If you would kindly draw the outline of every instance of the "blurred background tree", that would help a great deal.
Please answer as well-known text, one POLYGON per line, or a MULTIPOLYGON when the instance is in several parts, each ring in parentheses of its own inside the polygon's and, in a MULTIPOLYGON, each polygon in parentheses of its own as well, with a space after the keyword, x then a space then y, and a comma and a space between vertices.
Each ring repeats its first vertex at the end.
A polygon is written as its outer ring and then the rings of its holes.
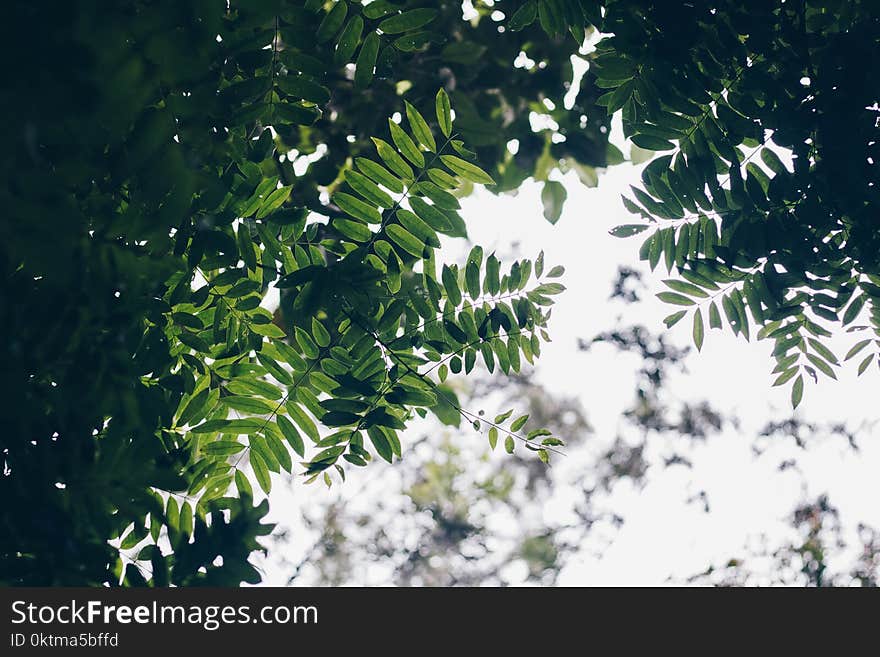
MULTIPOLYGON (((352 483, 337 500, 305 505, 299 518, 311 540, 302 551, 303 537, 280 532, 266 566, 293 585, 497 586, 558 584, 561 572, 579 559, 600 560, 627 520, 625 494, 642 490, 651 479, 670 467, 690 469, 693 446, 710 447, 725 427, 741 432, 739 418, 718 413, 705 399, 683 399, 674 393, 674 375, 685 372, 691 348, 674 346, 668 338, 639 325, 621 325, 581 342, 581 350, 609 348, 637 356, 632 400, 615 436, 598 436, 588 422, 589 413, 576 398, 559 398, 526 375, 504 380, 483 376, 468 381, 462 396, 472 408, 501 408, 517 399, 540 422, 568 438, 566 456, 545 469, 528 458, 491 459, 492 451, 466 426, 444 426, 435 421, 424 429, 412 429, 418 436, 400 463, 352 483)), ((858 521, 844 523, 825 494, 799 503, 773 535, 755 534, 727 561, 706 565, 706 570, 687 577, 670 576, 670 584, 729 586, 875 586, 880 572, 880 542, 875 529, 858 521)), ((857 451, 857 437, 842 423, 812 423, 793 417, 768 422, 750 441, 756 459, 771 445, 791 441, 795 456, 778 461, 778 471, 799 472, 797 456, 829 438, 857 451)), ((646 288, 638 271, 622 266, 610 297, 626 305, 638 302, 646 288)), ((709 514, 712 500, 706 491, 691 485, 686 502, 709 514)), ((805 497, 809 495, 806 477, 799 473, 805 497)))

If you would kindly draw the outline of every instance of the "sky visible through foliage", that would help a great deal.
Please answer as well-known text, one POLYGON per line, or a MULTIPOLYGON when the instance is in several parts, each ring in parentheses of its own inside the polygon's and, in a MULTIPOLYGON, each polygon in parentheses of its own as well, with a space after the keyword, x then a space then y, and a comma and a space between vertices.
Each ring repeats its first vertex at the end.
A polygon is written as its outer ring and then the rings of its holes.
MULTIPOLYGON (((792 418, 787 387, 771 388, 768 342, 747 342, 726 332, 710 331, 699 358, 694 352, 686 362, 687 372, 675 375, 669 386, 677 397, 687 400, 707 399, 715 409, 739 419, 736 427, 729 426, 696 447, 691 456, 693 467, 662 467, 662 453, 648 454, 650 464, 644 486, 624 484, 616 489, 610 506, 626 520, 619 529, 597 540, 591 533, 578 554, 561 570, 558 585, 649 585, 680 581, 763 545, 792 538, 789 516, 798 503, 827 493, 851 533, 858 522, 880 527, 880 510, 874 502, 880 493, 880 484, 874 474, 880 461, 880 446, 872 419, 875 370, 857 380, 855 370, 841 372, 839 382, 821 378, 793 417, 814 423, 845 423, 857 438, 857 450, 842 437, 817 434, 804 450, 782 436, 766 438, 759 455, 754 450, 760 430, 769 422, 792 418), (796 459, 799 470, 782 465, 796 459)), ((530 375, 553 394, 577 396, 592 427, 591 441, 613 441, 633 392, 633 381, 640 359, 603 345, 584 353, 577 342, 609 329, 618 321, 643 325, 659 334, 670 308, 652 296, 663 289, 658 276, 643 278, 647 287, 634 305, 608 299, 620 263, 632 264, 631 241, 614 239, 607 232, 630 218, 618 197, 637 181, 642 167, 626 163, 603 173, 597 188, 585 188, 572 173, 563 179, 570 197, 556 226, 534 220, 541 210, 540 187, 527 182, 515 197, 478 193, 462 202, 471 222, 470 237, 490 250, 532 258, 542 248, 549 261, 566 263, 565 292, 553 313, 554 337, 530 375)), ((311 548, 319 533, 302 525, 302 512, 331 500, 368 509, 376 499, 402 493, 394 466, 353 473, 346 485, 329 490, 295 484, 273 492, 272 517, 291 533, 282 545, 275 546, 263 563, 266 584, 285 584, 291 572, 284 563, 295 562, 311 548)), ((500 531, 517 529, 516 524, 565 520, 578 493, 576 483, 562 483, 542 508, 543 518, 504 518, 500 531)), ((448 432, 455 442, 485 447, 485 439, 465 429, 440 428, 432 416, 408 429, 408 444, 418 443, 419 436, 448 432)), ((574 448, 570 457, 555 457, 551 466, 561 482, 577 482, 584 468, 574 448)), ((390 584, 391 571, 377 565, 351 573, 352 583, 390 584)), ((669 332, 673 343, 684 347, 691 344, 690 326, 684 321, 669 332)), ((510 581, 525 580, 521 566, 511 565, 510 581)), ((443 247, 452 257, 467 246, 449 242, 443 247)), ((771 563, 764 563, 766 582, 777 576, 771 563)), ((306 565, 301 583, 313 583, 306 565)), ((832 347, 844 352, 849 344, 844 340, 832 347)), ((509 459, 500 449, 491 458, 509 459)))
MULTIPOLYGON (((366 1, 330 0, 155 3, 136 0, 101 7, 71 2, 48 14, 32 3, 11 3, 8 25, 41 25, 45 43, 15 69, 0 100, 26 119, 6 125, 0 260, 4 276, 2 385, 12 421, 1 443, 0 583, 28 585, 217 586, 243 583, 449 585, 656 583, 875 585, 880 581, 880 521, 876 512, 875 367, 880 361, 880 139, 880 68, 868 65, 880 45, 880 5, 874 0, 672 3, 643 0, 366 1)), ((26 35, 12 31, 5 40, 15 53, 33 51, 26 35)))

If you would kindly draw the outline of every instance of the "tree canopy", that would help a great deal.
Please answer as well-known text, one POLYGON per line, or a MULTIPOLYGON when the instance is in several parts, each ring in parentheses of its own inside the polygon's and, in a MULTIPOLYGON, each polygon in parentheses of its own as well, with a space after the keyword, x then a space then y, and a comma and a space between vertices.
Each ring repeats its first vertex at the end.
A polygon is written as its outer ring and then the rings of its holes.
POLYGON ((262 523, 268 503, 253 504, 253 487, 269 492, 273 473, 293 472, 332 483, 372 459, 401 456, 400 432, 413 415, 433 412, 446 422, 462 417, 512 452, 520 442, 544 462, 563 441, 516 411, 485 419, 464 409, 443 381, 479 366, 515 373, 539 356, 562 269, 539 253, 508 264, 475 245, 464 262, 443 262, 437 252, 443 239, 467 237, 458 199, 480 185, 496 193, 514 191, 528 177, 543 182, 544 216, 556 222, 567 195, 552 173, 574 170, 586 185, 624 156, 608 142, 612 114, 621 110, 625 135, 654 157, 626 205, 644 221, 615 229, 616 236, 649 233, 640 256, 673 272, 664 300, 684 307, 666 321, 670 325, 692 311, 695 342, 724 315, 734 332, 776 340, 777 384, 791 382, 795 405, 803 396, 804 375, 833 374, 839 359, 821 342, 838 323, 868 332, 850 351, 863 372, 876 357, 880 312, 876 189, 878 70, 870 64, 880 38, 880 9, 872 2, 674 3, 549 0, 461 3, 251 0, 244 2, 130 0, 109 5, 10 3, 3 44, 15 61, 2 90, 4 152, 1 158, 3 390, 11 423, 3 437, 0 582, 24 584, 233 584, 260 580, 248 557, 272 526, 262 523), (263 300, 277 289, 281 303, 274 314, 263 300), (573 61, 585 62, 588 72, 578 80, 573 61))

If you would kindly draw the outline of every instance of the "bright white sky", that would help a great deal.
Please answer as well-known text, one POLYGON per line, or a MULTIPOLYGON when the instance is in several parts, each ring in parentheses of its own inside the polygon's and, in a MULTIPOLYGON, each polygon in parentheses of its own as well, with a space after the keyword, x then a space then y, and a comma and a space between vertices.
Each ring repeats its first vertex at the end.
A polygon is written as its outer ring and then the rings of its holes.
MULTIPOLYGON (((771 418, 782 419, 789 414, 789 387, 771 388, 771 341, 747 343, 728 332, 708 331, 702 353, 688 359, 689 374, 674 378, 675 394, 682 399, 707 399, 715 408, 741 417, 743 430, 718 436, 697 452, 694 469, 674 468, 652 472, 649 485, 619 510, 628 521, 601 560, 587 558, 565 570, 560 583, 575 585, 661 584, 671 574, 683 576, 697 572, 714 560, 736 556, 752 535, 765 531, 778 535, 781 522, 801 496, 801 479, 794 473, 777 473, 781 451, 770 451, 761 458, 754 457, 750 446, 759 429, 771 418), (706 489, 712 509, 709 514, 685 500, 696 489, 706 489)), ((606 232, 613 227, 633 220, 619 200, 638 179, 640 168, 627 164, 609 169, 594 190, 583 187, 572 174, 565 180, 569 195, 561 220, 553 227, 542 220, 538 186, 527 183, 517 198, 474 197, 463 206, 473 240, 488 246, 521 240, 525 254, 543 248, 548 263, 566 265, 564 281, 568 289, 555 306, 551 327, 554 342, 543 350, 536 375, 549 389, 568 394, 578 391, 597 435, 614 434, 621 412, 632 399, 635 359, 623 358, 610 347, 587 354, 577 351, 577 339, 609 329, 622 309, 626 323, 642 323, 657 331, 663 330, 662 318, 674 310, 647 294, 642 302, 623 308, 607 301, 618 264, 637 266, 639 238, 615 239, 606 232)), ((854 453, 840 440, 828 440, 798 457, 813 496, 827 491, 847 521, 880 525, 876 468, 880 463, 880 445, 870 425, 877 417, 877 367, 856 378, 855 366, 841 370, 838 382, 820 379, 819 385, 809 385, 797 416, 811 421, 845 421, 854 429, 865 425, 858 437, 862 452, 854 453)), ((684 320, 670 330, 676 344, 690 344, 690 322, 684 320)), ((850 334, 832 343, 841 356, 857 340, 850 334)), ((662 290, 660 268, 644 277, 654 292, 662 290)))
MULTIPOLYGON (((797 416, 812 421, 846 421, 857 432, 861 451, 854 452, 841 440, 829 439, 802 453, 783 446, 756 458, 750 449, 757 432, 770 418, 783 419, 789 415, 788 387, 771 388, 770 342, 748 343, 726 331, 708 331, 702 354, 688 358, 689 374, 676 377, 672 383, 677 398, 709 401, 717 410, 739 416, 743 428, 716 436, 693 452, 694 466, 652 469, 647 487, 619 494, 616 509, 627 521, 601 557, 586 554, 574 560, 561 574, 560 585, 661 585, 671 576, 682 577, 701 571, 712 562, 743 554, 742 548, 763 531, 778 538, 785 529, 784 519, 803 496, 801 478, 794 472, 777 472, 777 465, 787 454, 797 454, 811 497, 827 491, 847 524, 861 521, 880 527, 880 479, 875 475, 880 461, 880 444, 871 423, 878 416, 876 366, 857 380, 854 366, 842 369, 839 381, 809 384, 797 416), (708 513, 686 499, 700 488, 707 492, 712 510, 708 513)), ((587 354, 577 350, 577 341, 613 327, 621 312, 625 323, 641 323, 658 332, 671 308, 653 298, 652 293, 661 290, 662 273, 647 274, 645 279, 652 288, 640 303, 625 306, 607 301, 619 264, 642 269, 637 256, 639 239, 613 239, 607 230, 633 220, 620 203, 620 194, 637 181, 641 169, 624 163, 602 175, 598 188, 586 189, 572 173, 564 180, 569 194, 561 220, 553 227, 541 217, 540 186, 527 182, 516 197, 477 193, 462 203, 471 239, 489 251, 510 252, 516 242, 523 257, 533 257, 543 248, 548 266, 564 264, 566 292, 558 298, 550 325, 554 343, 545 346, 534 375, 551 391, 580 397, 597 436, 612 438, 619 427, 621 411, 631 402, 638 359, 599 346, 587 354)), ((322 496, 344 496, 359 485, 350 479, 346 486, 278 486, 272 497, 272 517, 292 530, 289 559, 294 562, 315 538, 293 522, 303 505, 322 496)), ((676 344, 690 344, 690 322, 685 319, 670 331, 676 344)), ((285 584, 289 573, 273 567, 269 558, 265 584, 285 584)), ((445 257, 457 260, 470 246, 460 240, 445 247, 445 257)), ((579 463, 556 459, 553 467, 574 470, 565 474, 577 478, 579 463)), ((848 335, 833 344, 838 355, 843 354, 855 340, 848 335)), ((543 512, 550 519, 559 507, 549 503, 543 512)))

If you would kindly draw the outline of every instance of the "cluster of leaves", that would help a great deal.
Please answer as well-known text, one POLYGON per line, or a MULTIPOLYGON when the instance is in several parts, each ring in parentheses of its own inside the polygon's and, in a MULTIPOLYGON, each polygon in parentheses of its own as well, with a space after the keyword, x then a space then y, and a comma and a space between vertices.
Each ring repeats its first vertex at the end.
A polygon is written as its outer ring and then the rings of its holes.
MULTIPOLYGON (((563 273, 559 266, 545 276, 543 259, 517 261, 503 274, 498 259, 474 246, 464 266, 437 265, 438 234, 460 235, 463 223, 454 194, 461 178, 485 184, 492 178, 465 157, 472 156, 453 135, 449 101, 442 89, 436 96, 436 118, 443 141, 438 143, 422 114, 410 104, 406 108, 410 132, 390 120, 391 143, 376 137, 377 159, 357 158, 357 168, 344 170, 344 184, 330 198, 340 211, 330 219, 320 240, 311 241, 309 231, 274 229, 261 248, 250 239, 247 222, 239 224, 238 240, 254 253, 244 266, 217 268, 203 264, 204 285, 196 305, 190 300, 170 307, 171 321, 165 333, 181 342, 181 357, 198 369, 193 389, 181 399, 176 419, 178 445, 187 444, 194 454, 189 495, 201 493, 201 503, 224 493, 234 480, 240 488, 248 486, 238 467, 248 462, 261 489, 270 492, 270 472, 294 471, 290 450, 305 458, 307 440, 316 451, 303 465, 309 482, 321 476, 329 486, 333 469, 344 478, 343 462, 363 467, 372 456, 364 440, 387 462, 401 454, 400 432, 413 411, 423 415, 438 405, 440 396, 459 413, 470 416, 449 392, 439 387, 450 371, 471 373, 480 357, 487 369, 514 372, 538 355, 553 296, 565 288, 551 279, 563 273), (289 336, 272 321, 272 315, 259 306, 264 274, 279 267, 276 287, 286 292, 285 303, 295 321, 289 336), (317 426, 329 427, 331 434, 322 436, 317 426), (203 363, 199 351, 211 360, 203 363)), ((547 460, 547 448, 561 443, 541 429, 519 436, 528 417, 519 417, 506 428, 509 444, 517 435, 547 460)), ((490 423, 490 441, 510 416, 509 412, 490 423)), ((275 215, 267 215, 270 228, 275 215)))
POLYGON ((710 328, 720 328, 724 320, 748 341, 754 325, 758 338, 774 339, 776 386, 792 382, 791 396, 794 407, 802 400, 805 374, 815 379, 819 373, 834 378, 839 359, 823 342, 836 325, 874 334, 854 345, 844 360, 859 356, 860 375, 875 360, 880 334, 880 274, 874 218, 878 199, 877 70, 863 66, 865 55, 880 43, 876 3, 801 2, 754 5, 735 2, 653 11, 646 5, 608 6, 603 29, 615 35, 599 43, 596 54, 597 84, 609 90, 599 101, 611 113, 622 110, 624 133, 640 148, 664 152, 644 169, 642 183, 624 203, 647 222, 617 227, 612 233, 624 237, 650 230, 639 255, 654 268, 661 262, 679 277, 665 281, 670 290, 658 295, 663 301, 685 307, 665 320, 670 326, 692 311, 694 343, 702 347, 706 312, 710 328), (697 40, 670 38, 675 33, 700 34, 697 40))
MULTIPOLYGON (((546 184, 547 218, 558 220, 565 194, 561 184, 550 178, 554 171, 576 171, 586 185, 595 186, 600 168, 622 161, 620 151, 607 143, 611 119, 594 105, 598 90, 591 86, 571 87, 576 84, 572 57, 583 60, 580 50, 584 40, 545 32, 537 22, 508 30, 504 23, 507 6, 500 12, 500 4, 475 3, 463 17, 461 4, 415 2, 392 3, 402 14, 433 18, 411 33, 417 47, 401 50, 402 39, 384 33, 370 86, 359 85, 358 65, 372 29, 379 29, 388 16, 372 19, 373 12, 388 11, 389 3, 348 4, 348 17, 363 15, 365 40, 352 59, 354 67, 329 72, 322 83, 332 91, 324 117, 306 131, 284 132, 285 143, 301 157, 321 151, 320 159, 311 163, 303 175, 287 177, 313 211, 324 206, 319 187, 332 183, 348 160, 371 150, 370 137, 383 132, 385 117, 399 111, 398 95, 412 99, 429 99, 443 82, 456 109, 457 130, 495 181, 492 192, 514 192, 529 176, 546 184)), ((291 42, 296 48, 315 53, 308 40, 291 42)), ((332 52, 326 51, 323 60, 332 62, 332 52)), ((581 32, 592 30, 584 23, 581 32)), ((290 171, 285 162, 280 168, 290 171)))
MULTIPOLYGON (((452 108, 445 91, 433 96, 441 76, 424 71, 414 101, 433 100, 430 124, 402 94, 388 72, 412 65, 436 40, 422 41, 426 26, 444 19, 440 9, 340 3, 201 3, 155 7, 140 2, 120 3, 106 11, 71 5, 46 18, 17 3, 11 24, 41 23, 50 43, 11 80, 3 100, 24 96, 26 123, 11 128, 0 196, 9 209, 2 225, 2 266, 11 303, 3 303, 4 391, 17 412, 2 444, 4 454, 1 580, 10 583, 235 583, 259 579, 247 557, 265 532, 265 505, 252 506, 253 482, 268 493, 272 472, 293 472, 297 455, 308 477, 344 476, 344 463, 362 467, 374 453, 389 461, 402 452, 398 433, 413 414, 463 415, 476 426, 523 440, 544 461, 559 441, 538 428, 524 435, 526 417, 488 422, 462 409, 444 381, 450 372, 471 372, 477 363, 513 373, 538 356, 561 267, 544 272, 543 257, 503 266, 476 246, 461 266, 436 262, 440 236, 466 236, 457 198, 474 184, 494 184, 452 129, 452 108), (374 120, 381 108, 406 111, 408 130, 394 120, 380 130, 374 120), (262 303, 270 288, 281 290, 281 309, 273 314, 262 303), (324 145, 328 156, 298 167, 324 145)), ((465 98, 455 126, 473 134, 465 98)), ((462 19, 444 5, 446 22, 462 19)))

